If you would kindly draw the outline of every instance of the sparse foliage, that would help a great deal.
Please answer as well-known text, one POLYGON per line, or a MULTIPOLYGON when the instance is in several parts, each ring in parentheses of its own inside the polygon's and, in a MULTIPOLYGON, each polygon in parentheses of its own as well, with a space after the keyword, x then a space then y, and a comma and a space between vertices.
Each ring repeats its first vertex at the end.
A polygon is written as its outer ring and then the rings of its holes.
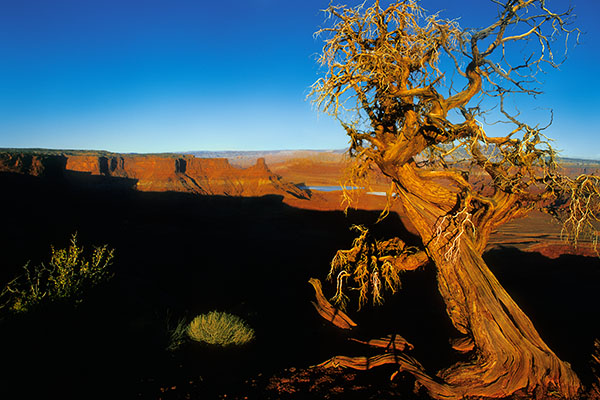
POLYGON ((564 222, 563 236, 575 244, 586 236, 597 242, 600 213, 599 178, 584 175, 574 178, 561 175, 556 153, 544 132, 548 125, 525 123, 518 111, 506 106, 514 96, 535 96, 541 93, 538 77, 547 68, 555 68, 564 61, 567 47, 580 33, 572 26, 573 10, 553 11, 546 0, 491 0, 489 4, 497 10, 496 18, 480 29, 463 29, 457 21, 426 14, 416 0, 393 1, 384 7, 376 0, 372 6, 329 6, 326 26, 317 32, 325 42, 319 62, 326 72, 312 87, 311 96, 320 110, 337 118, 350 138, 349 155, 354 159, 349 184, 365 181, 373 170, 389 178, 388 208, 398 205, 421 237, 422 246, 407 255, 399 238, 380 242, 369 238, 366 228, 358 228, 359 234, 351 249, 337 252, 329 278, 336 280, 337 290, 333 300, 343 306, 348 300, 344 292, 349 280, 355 281, 359 294, 359 305, 365 303, 369 294, 379 304, 384 287, 393 292, 399 285, 399 273, 431 261, 437 269, 438 286, 453 325, 463 336, 458 347, 471 358, 437 373, 442 382, 430 378, 414 361, 400 363, 399 369, 412 372, 435 398, 505 397, 520 391, 541 396, 552 391, 568 398, 576 396, 581 386, 576 374, 548 348, 527 317, 498 282, 481 257, 493 229, 536 208, 549 212, 564 222), (495 116, 506 130, 498 136, 488 135, 488 119, 495 116))
POLYGON ((60 299, 73 299, 77 302, 81 301, 85 290, 101 282, 109 279, 112 275, 108 268, 111 264, 114 256, 114 249, 109 249, 106 245, 94 248, 88 260, 84 255, 84 248, 77 245, 77 233, 71 237, 70 247, 62 249, 51 248, 51 257, 48 266, 42 263, 38 266, 31 267, 28 262, 23 268, 24 272, 8 283, 3 290, 0 296, 2 300, 2 307, 17 313, 28 311, 44 301, 54 301, 60 299))
POLYGON ((168 336, 168 344, 166 348, 167 350, 172 351, 176 350, 185 342, 185 338, 187 334, 188 325, 185 318, 180 318, 177 322, 173 327, 167 326, 168 336))

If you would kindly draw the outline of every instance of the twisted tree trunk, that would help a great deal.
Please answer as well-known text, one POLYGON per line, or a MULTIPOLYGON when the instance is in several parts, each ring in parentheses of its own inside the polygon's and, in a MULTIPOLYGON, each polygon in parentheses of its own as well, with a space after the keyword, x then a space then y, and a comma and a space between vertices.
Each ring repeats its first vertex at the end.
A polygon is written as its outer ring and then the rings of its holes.
MULTIPOLYGON (((556 391, 568 398, 574 397, 580 389, 580 382, 568 363, 561 361, 550 349, 541 338, 530 320, 512 299, 483 261, 480 252, 486 243, 474 243, 478 235, 466 232, 455 240, 456 236, 449 239, 456 248, 449 252, 449 242, 439 238, 439 230, 435 229, 452 208, 451 190, 432 179, 424 179, 408 166, 402 168, 396 178, 399 196, 408 217, 418 232, 437 270, 438 287, 446 305, 447 312, 454 326, 465 336, 455 348, 471 355, 468 361, 455 364, 437 374, 445 381, 444 385, 435 384, 426 379, 421 382, 434 398, 463 398, 464 395, 501 398, 522 390, 535 395, 556 391)), ((446 226, 456 232, 461 228, 456 226, 446 226)), ((476 231, 479 227, 475 224, 471 227, 476 231)))

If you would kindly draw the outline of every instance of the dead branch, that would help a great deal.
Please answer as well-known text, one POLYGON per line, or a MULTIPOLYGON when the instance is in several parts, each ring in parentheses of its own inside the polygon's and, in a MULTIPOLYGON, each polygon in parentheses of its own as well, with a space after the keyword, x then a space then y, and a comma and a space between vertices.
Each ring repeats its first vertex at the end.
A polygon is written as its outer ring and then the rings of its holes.
POLYGON ((318 279, 312 278, 309 281, 315 290, 315 294, 317 302, 311 302, 317 311, 322 317, 336 326, 343 329, 351 329, 357 326, 344 312, 334 307, 327 301, 322 292, 322 287, 321 283, 318 279))

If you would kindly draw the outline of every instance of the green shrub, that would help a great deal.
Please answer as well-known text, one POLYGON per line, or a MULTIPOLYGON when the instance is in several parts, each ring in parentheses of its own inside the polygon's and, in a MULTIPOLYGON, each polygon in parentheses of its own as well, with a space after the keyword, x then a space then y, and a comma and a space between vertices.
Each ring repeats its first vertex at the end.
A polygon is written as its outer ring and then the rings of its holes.
POLYGON ((255 338, 254 330, 247 325, 245 321, 238 317, 227 313, 213 311, 207 314, 202 314, 194 318, 187 328, 187 333, 190 338, 196 341, 222 346, 235 345, 241 345, 251 341, 255 338))
POLYGON ((73 234, 68 248, 58 250, 51 246, 51 257, 48 267, 43 264, 31 268, 28 262, 23 268, 25 272, 8 283, 0 295, 0 308, 6 308, 17 313, 27 311, 44 301, 52 301, 60 299, 73 299, 77 302, 81 301, 84 290, 108 279, 113 275, 107 270, 114 257, 114 249, 109 249, 106 245, 99 247, 95 247, 89 260, 83 256, 84 249, 77 244, 77 234, 73 234))

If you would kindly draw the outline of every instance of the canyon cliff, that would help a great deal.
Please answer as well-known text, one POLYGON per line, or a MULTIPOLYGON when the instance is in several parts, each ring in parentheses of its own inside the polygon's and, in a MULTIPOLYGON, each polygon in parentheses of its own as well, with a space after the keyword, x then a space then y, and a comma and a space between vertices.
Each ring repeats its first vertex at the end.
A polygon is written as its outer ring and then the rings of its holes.
POLYGON ((63 156, 25 153, 0 152, 0 172, 7 172, 23 174, 41 177, 55 177, 62 176, 66 167, 67 162, 67 158, 63 156))
POLYGON ((285 198, 309 199, 310 193, 283 179, 278 175, 270 171, 263 158, 258 159, 255 165, 247 168, 237 168, 231 165, 227 159, 221 158, 202 159, 191 156, 163 155, 131 155, 111 154, 107 155, 85 154, 49 155, 32 153, 4 152, 0 154, 0 172, 9 172, 37 176, 59 176, 89 185, 99 181, 97 177, 120 178, 131 183, 134 189, 141 191, 165 191, 188 192, 204 195, 219 195, 248 197, 272 194, 281 195, 285 198), (86 180, 88 176, 93 178, 86 180))

